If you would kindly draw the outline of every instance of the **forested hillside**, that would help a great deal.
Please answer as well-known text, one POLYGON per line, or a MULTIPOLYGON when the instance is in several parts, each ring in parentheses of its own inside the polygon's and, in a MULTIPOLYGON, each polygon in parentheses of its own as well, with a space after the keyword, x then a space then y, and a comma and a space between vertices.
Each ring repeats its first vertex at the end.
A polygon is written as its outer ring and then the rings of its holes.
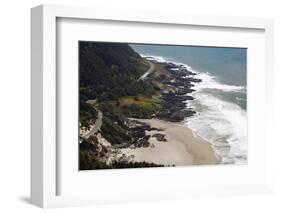
MULTIPOLYGON (((135 52, 128 44, 88 42, 79 42, 79 72, 80 116, 80 131, 82 128, 86 132, 92 130, 97 118, 98 110, 102 116, 101 127, 98 132, 88 137, 82 137, 80 132, 80 163, 81 169, 87 169, 86 165, 90 165, 98 168, 100 164, 104 165, 101 160, 100 153, 102 156, 106 152, 105 147, 99 144, 98 134, 113 146, 128 146, 133 143, 135 139, 131 136, 127 122, 127 117, 133 117, 146 118, 156 113, 160 106, 158 98, 152 97, 159 89, 156 84, 149 80, 146 81, 138 80, 150 67, 148 61, 135 52), (88 163, 90 158, 92 163, 88 163)), ((121 167, 125 162, 112 165, 108 167, 113 167, 118 165, 121 167)), ((129 166, 135 167, 134 163, 129 166)))
POLYGON ((111 43, 79 42, 79 49, 80 52, 79 57, 80 89, 80 97, 82 101, 98 98, 100 101, 106 99, 116 99, 120 97, 128 95, 149 94, 152 90, 151 85, 143 82, 137 82, 137 80, 148 68, 148 63, 135 52, 128 44, 111 43))

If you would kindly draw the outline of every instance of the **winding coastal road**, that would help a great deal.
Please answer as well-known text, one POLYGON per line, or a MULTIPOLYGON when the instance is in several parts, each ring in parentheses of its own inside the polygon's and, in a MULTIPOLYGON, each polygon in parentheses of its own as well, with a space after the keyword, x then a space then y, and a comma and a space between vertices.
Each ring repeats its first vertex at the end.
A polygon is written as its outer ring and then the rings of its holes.
POLYGON ((149 69, 136 81, 145 80, 145 78, 153 72, 155 68, 154 64, 152 62, 148 61, 148 62, 150 66, 149 69))
MULTIPOLYGON (((98 111, 97 119, 96 119, 95 123, 91 129, 87 132, 82 135, 83 138, 87 139, 92 135, 99 131, 102 125, 102 121, 103 115, 101 111, 98 111)), ((155 67, 153 63, 149 61, 148 62, 150 66, 149 68, 137 81, 141 80, 145 80, 145 78, 151 74, 154 71, 155 67)), ((95 103, 96 105, 97 100, 96 99, 94 100, 89 100, 85 103, 91 104, 94 108, 95 103)))
POLYGON ((102 121, 103 115, 101 111, 98 111, 97 119, 96 120, 94 126, 90 129, 91 130, 82 135, 82 137, 87 139, 92 135, 96 133, 98 131, 99 131, 102 125, 102 121))

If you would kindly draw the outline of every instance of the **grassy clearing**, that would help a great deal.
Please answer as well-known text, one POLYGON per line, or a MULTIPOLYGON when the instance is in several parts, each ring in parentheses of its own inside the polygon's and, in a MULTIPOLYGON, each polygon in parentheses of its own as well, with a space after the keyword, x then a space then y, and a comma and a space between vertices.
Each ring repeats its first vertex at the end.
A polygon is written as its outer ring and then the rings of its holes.
POLYGON ((127 106, 134 104, 144 107, 148 107, 159 104, 160 102, 159 98, 157 97, 138 96, 137 96, 127 96, 120 98, 118 101, 120 102, 120 106, 128 105, 127 106))
POLYGON ((157 97, 143 96, 127 96, 120 98, 117 101, 111 102, 114 107, 114 111, 118 113, 118 114, 122 114, 126 116, 141 118, 148 118, 155 114, 160 107, 161 100, 157 97))

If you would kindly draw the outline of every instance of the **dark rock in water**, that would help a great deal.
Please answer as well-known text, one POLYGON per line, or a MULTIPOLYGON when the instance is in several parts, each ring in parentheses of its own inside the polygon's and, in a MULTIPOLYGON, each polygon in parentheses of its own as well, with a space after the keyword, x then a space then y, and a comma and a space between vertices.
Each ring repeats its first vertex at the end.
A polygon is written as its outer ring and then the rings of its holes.
POLYGON ((167 142, 167 139, 166 139, 164 134, 156 133, 157 134, 153 134, 152 137, 154 137, 158 140, 156 141, 159 141, 167 142))
POLYGON ((170 117, 170 119, 176 121, 182 121, 184 118, 189 117, 195 114, 195 111, 189 110, 180 110, 182 111, 174 112, 170 117))
POLYGON ((170 62, 169 63, 165 63, 164 66, 166 69, 170 70, 172 68, 177 68, 179 67, 175 64, 170 62))
POLYGON ((177 88, 177 95, 184 95, 188 93, 193 93, 191 92, 196 91, 194 90, 189 88, 183 87, 185 88, 177 88))
POLYGON ((190 77, 185 79, 190 82, 196 82, 197 83, 202 82, 202 80, 197 78, 190 77))
POLYGON ((193 76, 197 75, 197 74, 193 72, 187 71, 189 75, 193 75, 193 76))
POLYGON ((193 100, 195 99, 191 96, 185 96, 186 98, 186 100, 193 100))

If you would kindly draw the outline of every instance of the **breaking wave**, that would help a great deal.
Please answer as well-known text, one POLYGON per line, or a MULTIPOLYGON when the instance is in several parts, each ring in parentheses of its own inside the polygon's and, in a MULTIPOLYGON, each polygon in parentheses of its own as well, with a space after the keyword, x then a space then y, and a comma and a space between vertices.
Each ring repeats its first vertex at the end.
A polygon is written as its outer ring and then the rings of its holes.
POLYGON ((207 72, 202 72, 192 69, 191 65, 176 62, 174 61, 160 56, 142 55, 145 58, 154 60, 158 62, 168 62, 182 65, 188 70, 198 74, 195 76, 203 81, 199 83, 195 83, 195 92, 192 93, 194 100, 186 102, 188 108, 193 108, 197 113, 193 116, 185 119, 184 124, 192 130, 194 135, 202 138, 209 142, 225 164, 247 164, 247 114, 246 110, 242 109, 237 103, 233 103, 225 100, 223 96, 215 94, 219 93, 223 93, 226 95, 232 92, 246 94, 246 88, 242 86, 224 84, 219 81, 218 78, 207 72))

